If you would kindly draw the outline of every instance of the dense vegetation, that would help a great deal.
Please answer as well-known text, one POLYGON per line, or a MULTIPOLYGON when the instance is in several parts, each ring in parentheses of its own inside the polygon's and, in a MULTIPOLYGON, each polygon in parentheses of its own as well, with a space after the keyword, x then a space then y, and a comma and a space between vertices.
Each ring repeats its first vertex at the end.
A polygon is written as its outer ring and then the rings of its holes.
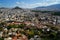
POLYGON ((36 12, 47 13, 54 12, 52 11, 44 11, 36 10, 32 10, 32 12, 36 12))
POLYGON ((52 13, 52 15, 55 15, 60 16, 60 12, 56 12, 52 13))
POLYGON ((50 14, 60 16, 60 12, 59 11, 55 12, 57 11, 44 11, 36 10, 32 10, 32 12, 36 12, 47 13, 52 13, 50 14))

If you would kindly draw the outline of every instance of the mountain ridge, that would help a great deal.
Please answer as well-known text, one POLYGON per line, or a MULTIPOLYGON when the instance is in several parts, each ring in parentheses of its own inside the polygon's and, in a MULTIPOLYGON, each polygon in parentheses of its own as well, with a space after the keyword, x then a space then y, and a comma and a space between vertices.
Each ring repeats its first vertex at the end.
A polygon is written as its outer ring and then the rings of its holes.
POLYGON ((52 11, 60 11, 60 4, 53 4, 55 5, 45 6, 33 8, 36 10, 41 10, 52 11))

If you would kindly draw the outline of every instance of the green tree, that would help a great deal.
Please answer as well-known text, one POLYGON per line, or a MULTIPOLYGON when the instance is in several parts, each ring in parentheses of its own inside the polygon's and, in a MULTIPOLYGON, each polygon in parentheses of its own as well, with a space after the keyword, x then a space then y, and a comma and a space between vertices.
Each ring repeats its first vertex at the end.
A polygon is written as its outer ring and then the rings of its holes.
POLYGON ((12 25, 8 25, 7 27, 8 29, 13 28, 18 28, 18 26, 14 24, 12 25))
POLYGON ((17 26, 19 27, 17 28, 23 28, 27 25, 25 24, 21 24, 17 26))

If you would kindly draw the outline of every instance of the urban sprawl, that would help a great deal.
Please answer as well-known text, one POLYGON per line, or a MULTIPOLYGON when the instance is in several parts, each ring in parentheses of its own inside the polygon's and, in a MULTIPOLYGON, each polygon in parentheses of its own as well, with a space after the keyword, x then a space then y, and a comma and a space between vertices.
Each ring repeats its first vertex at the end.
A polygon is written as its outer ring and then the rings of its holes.
POLYGON ((19 8, 21 9, 17 9, 15 8, 11 9, 5 8, 7 9, 0 9, 0 40, 60 40, 60 16, 50 14, 53 12, 44 12, 46 13, 38 12, 36 10, 36 12, 29 9, 23 9, 19 8))

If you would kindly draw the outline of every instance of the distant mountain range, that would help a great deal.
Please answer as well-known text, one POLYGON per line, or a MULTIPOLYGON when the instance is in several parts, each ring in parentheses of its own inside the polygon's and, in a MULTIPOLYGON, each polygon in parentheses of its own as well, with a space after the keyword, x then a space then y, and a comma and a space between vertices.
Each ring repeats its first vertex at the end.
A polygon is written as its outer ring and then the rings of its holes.
POLYGON ((34 8, 34 10, 38 10, 45 11, 60 11, 60 4, 56 4, 54 5, 46 6, 38 7, 34 8))
MULTIPOLYGON (((34 8, 33 9, 33 10, 37 10, 46 11, 60 11, 60 4, 53 4, 55 5, 45 6, 41 6, 34 8)), ((17 6, 11 9, 23 9, 25 8, 21 8, 17 6)), ((0 7, 0 9, 6 9, 8 8, 2 7, 0 7)))
POLYGON ((13 8, 12 8, 0 7, 0 9, 23 9, 17 6, 13 8))
POLYGON ((6 9, 8 8, 2 7, 0 7, 0 9, 6 9))

